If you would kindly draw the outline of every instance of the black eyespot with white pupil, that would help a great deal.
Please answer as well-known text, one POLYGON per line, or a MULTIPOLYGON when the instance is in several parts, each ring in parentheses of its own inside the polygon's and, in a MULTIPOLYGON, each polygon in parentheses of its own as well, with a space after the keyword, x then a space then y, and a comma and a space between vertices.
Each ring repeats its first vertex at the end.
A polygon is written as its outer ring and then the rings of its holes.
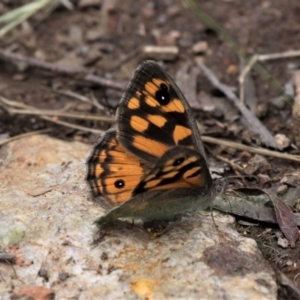
POLYGON ((166 84, 162 83, 160 86, 159 90, 155 93, 155 99, 162 105, 167 105, 170 101, 170 97, 168 87, 166 84))
POLYGON ((186 158, 182 157, 177 159, 173 162, 173 166, 177 166, 181 164, 182 164, 185 159, 186 158))
POLYGON ((120 180, 116 180, 114 184, 116 188, 120 189, 124 187, 125 185, 125 184, 124 180, 118 179, 120 180))

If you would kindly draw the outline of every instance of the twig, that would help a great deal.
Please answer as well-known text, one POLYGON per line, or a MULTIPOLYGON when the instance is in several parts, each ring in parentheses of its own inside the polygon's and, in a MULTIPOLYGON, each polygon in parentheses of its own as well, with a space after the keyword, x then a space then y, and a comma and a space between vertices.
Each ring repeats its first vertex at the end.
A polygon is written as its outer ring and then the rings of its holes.
POLYGON ((62 66, 56 63, 45 62, 41 60, 29 57, 26 57, 19 54, 16 54, 0 49, 0 60, 12 63, 21 62, 26 63, 30 66, 39 68, 50 71, 56 73, 75 77, 78 79, 89 82, 98 84, 105 87, 124 91, 124 85, 114 81, 104 78, 92 74, 88 74, 88 70, 83 68, 79 71, 76 69, 69 67, 62 66))
POLYGON ((237 171, 242 172, 244 169, 238 165, 231 161, 220 155, 216 155, 216 158, 220 160, 221 161, 225 162, 227 164, 232 167, 232 169, 237 171))
POLYGON ((12 114, 32 115, 36 115, 40 116, 41 115, 55 117, 61 117, 75 119, 81 120, 100 121, 113 124, 115 123, 115 119, 114 117, 106 116, 84 115, 80 114, 66 113, 60 112, 56 110, 48 110, 28 109, 30 110, 22 109, 14 109, 9 108, 8 111, 12 114))
POLYGON ((45 129, 41 130, 33 131, 29 132, 14 136, 10 138, 8 138, 2 141, 0 141, 0 146, 2 146, 13 141, 24 138, 30 136, 40 134, 46 133, 51 131, 51 129, 45 129))
POLYGON ((242 84, 244 81, 244 79, 247 74, 252 68, 254 64, 258 61, 264 61, 278 59, 282 58, 286 58, 299 57, 300 55, 300 51, 298 50, 295 51, 293 50, 285 52, 281 53, 265 54, 258 55, 260 54, 253 55, 246 66, 241 73, 239 77, 239 82, 242 84))
POLYGON ((38 109, 15 101, 9 100, 1 96, 0 97, 0 102, 4 103, 7 107, 4 107, 9 113, 14 114, 37 115, 41 116, 40 115, 56 117, 62 117, 83 120, 100 121, 110 123, 115 123, 115 117, 105 116, 83 115, 81 114, 67 113, 56 110, 48 110, 38 109), (11 108, 12 107, 17 107, 21 109, 11 108))
POLYGON ((229 141, 218 139, 211 137, 207 136, 203 136, 200 138, 204 141, 203 142, 221 145, 244 151, 249 151, 249 152, 267 156, 288 160, 299 162, 300 162, 300 156, 292 155, 287 153, 283 153, 262 148, 258 148, 245 145, 229 141))
MULTIPOLYGON (((300 156, 290 155, 290 154, 273 151, 262 148, 257 148, 233 142, 214 138, 207 136, 202 136, 202 140, 207 143, 215 144, 233 148, 240 150, 246 151, 272 157, 299 162, 300 162, 300 156)), ((96 133, 103 133, 103 130, 93 129, 57 120, 43 115, 43 114, 51 111, 38 110, 28 105, 14 101, 10 100, 0 96, 0 104, 2 101, 2 106, 9 112, 16 110, 14 107, 27 109, 29 114, 34 114, 38 111, 39 113, 39 117, 48 121, 59 124, 65 126, 78 129, 85 131, 96 133)), ((114 123, 114 117, 96 116, 85 116, 85 119, 88 119, 100 121, 105 121, 106 117, 108 122, 114 123)), ((73 114, 66 114, 53 111, 54 115, 59 114, 70 117, 73 114)), ((76 119, 77 114, 72 116, 76 119)), ((22 110, 19 111, 22 113, 22 110)))
POLYGON ((295 143, 298 148, 300 147, 300 71, 298 70, 294 72, 294 77, 293 82, 294 80, 295 95, 295 99, 294 104, 292 108, 292 132, 295 138, 295 143))
MULTIPOLYGON (((283 273, 277 270, 277 271, 279 275, 278 277, 279 281, 279 282, 283 287, 284 285, 287 290, 291 289, 290 290, 289 294, 291 295, 291 291, 293 291, 294 300, 295 298, 296 300, 296 295, 300 300, 300 289, 283 273)), ((294 279, 295 281, 295 276, 294 279)))
POLYGON ((113 71, 119 68, 120 68, 120 66, 134 58, 136 58, 139 54, 140 56, 141 50, 141 48, 138 48, 128 54, 124 57, 122 58, 117 62, 110 68, 110 71, 113 71))
MULTIPOLYGON (((38 116, 43 119, 51 122, 71 128, 72 128, 88 132, 97 133, 103 133, 103 131, 98 129, 94 129, 78 125, 63 121, 57 120, 56 120, 53 118, 39 114, 38 116)), ((6 106, 4 105, 1 106, 9 112, 10 112, 11 108, 7 106, 8 102, 10 105, 11 106, 16 107, 20 107, 28 110, 32 112, 33 111, 35 111, 35 108, 31 107, 31 106, 20 103, 10 100, 7 99, 1 96, 0 95, 0 99, 4 104, 5 102, 6 106)))
POLYGON ((225 85, 221 83, 211 70, 206 67, 199 59, 196 59, 196 62, 199 67, 214 86, 219 89, 225 94, 228 99, 232 101, 246 119, 247 125, 250 130, 256 133, 260 136, 262 143, 267 146, 272 147, 276 149, 280 149, 280 146, 276 142, 273 137, 264 125, 250 112, 233 92, 225 85))
MULTIPOLYGON (((241 84, 240 82, 239 97, 241 101, 241 102, 247 105, 252 113, 255 113, 257 104, 256 90, 254 82, 250 74, 247 74, 243 79, 243 83, 241 84)), ((245 63, 242 59, 241 62, 240 70, 243 70, 245 67, 245 63)))
POLYGON ((282 58, 286 58, 299 57, 300 55, 300 50, 292 50, 284 52, 280 53, 266 54, 261 54, 257 56, 259 61, 264 61, 278 59, 282 58))
POLYGON ((89 98, 74 92, 70 91, 54 90, 55 93, 61 94, 69 97, 74 98, 83 102, 86 102, 91 104, 96 107, 100 110, 104 110, 105 108, 99 103, 98 102, 94 97, 91 99, 89 98))
POLYGON ((258 61, 265 61, 279 59, 287 58, 298 57, 300 56, 300 51, 298 50, 290 50, 292 51, 287 51, 282 53, 264 54, 259 54, 253 55, 244 68, 241 73, 239 77, 240 90, 244 85, 245 79, 247 75, 257 62, 258 61))
POLYGON ((49 117, 45 116, 41 116, 42 119, 61 125, 63 125, 63 126, 75 129, 87 132, 98 133, 96 134, 103 133, 103 130, 94 129, 83 126, 73 124, 68 122, 57 120, 55 120, 49 117))

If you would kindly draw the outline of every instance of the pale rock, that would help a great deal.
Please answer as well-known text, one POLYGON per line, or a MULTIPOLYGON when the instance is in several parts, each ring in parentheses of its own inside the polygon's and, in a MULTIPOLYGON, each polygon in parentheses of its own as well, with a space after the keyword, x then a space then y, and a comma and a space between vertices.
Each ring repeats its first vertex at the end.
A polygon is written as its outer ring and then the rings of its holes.
POLYGON ((86 159, 91 147, 78 142, 69 143, 41 135, 37 135, 12 142, 0 149, 0 158, 2 162, 0 172, 0 245, 4 252, 15 256, 15 265, 0 264, 0 293, 3 299, 10 299, 21 290, 29 286, 34 287, 41 286, 51 294, 55 293, 55 299, 213 299, 229 299, 233 300, 254 299, 275 300, 277 296, 277 288, 275 274, 268 262, 264 260, 254 240, 241 236, 235 229, 233 216, 215 213, 214 219, 219 228, 215 227, 209 212, 202 212, 184 216, 181 220, 171 223, 164 235, 152 240, 141 226, 123 222, 118 227, 107 230, 106 236, 100 235, 92 221, 105 213, 100 207, 89 199, 89 191, 85 182, 86 170, 86 159))

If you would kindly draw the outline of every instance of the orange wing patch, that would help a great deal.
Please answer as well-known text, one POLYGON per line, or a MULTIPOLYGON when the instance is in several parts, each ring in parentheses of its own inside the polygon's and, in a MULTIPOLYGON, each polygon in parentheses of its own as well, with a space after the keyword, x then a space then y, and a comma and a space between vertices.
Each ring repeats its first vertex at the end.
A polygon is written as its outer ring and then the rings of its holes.
POLYGON ((147 118, 148 121, 153 124, 156 125, 156 126, 161 128, 161 127, 165 126, 166 122, 167 124, 167 119, 165 117, 158 115, 148 115, 147 118))
POLYGON ((165 110, 168 112, 175 112, 184 113, 185 111, 185 109, 183 105, 181 100, 177 99, 172 99, 168 105, 164 106, 165 110))
POLYGON ((143 132, 148 129, 149 123, 149 122, 143 118, 135 115, 133 115, 130 119, 130 126, 135 130, 138 132, 143 132))
MULTIPOLYGON (((161 105, 154 99, 155 95, 155 94, 159 88, 159 84, 155 84, 153 81, 156 79, 152 79, 154 80, 152 81, 146 82, 144 88, 146 89, 143 92, 144 95, 153 96, 149 98, 150 103, 146 103, 149 105, 155 107, 161 105), (152 102, 153 99, 153 105, 149 104, 152 102)), ((162 80, 159 81, 163 82, 162 80)))
POLYGON ((159 107, 159 103, 156 101, 154 97, 153 97, 149 94, 145 96, 145 103, 149 106, 153 108, 155 107, 159 107))
POLYGON ((178 125, 176 125, 174 130, 173 133, 173 138, 175 142, 176 145, 180 144, 179 143, 179 141, 191 136, 192 135, 192 131, 191 129, 184 126, 178 125))
POLYGON ((131 98, 128 102, 127 107, 132 110, 139 109, 140 105, 140 102, 138 98, 132 97, 134 98, 131 98))
POLYGON ((168 146, 162 143, 156 141, 152 139, 147 138, 141 135, 135 135, 133 138, 133 146, 140 150, 149 154, 153 156, 158 157, 162 156, 166 151, 168 148, 168 146))

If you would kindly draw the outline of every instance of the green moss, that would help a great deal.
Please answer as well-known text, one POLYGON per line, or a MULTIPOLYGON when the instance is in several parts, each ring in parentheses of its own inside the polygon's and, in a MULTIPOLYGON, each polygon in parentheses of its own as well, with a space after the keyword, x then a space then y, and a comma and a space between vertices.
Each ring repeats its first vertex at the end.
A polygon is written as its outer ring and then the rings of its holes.
POLYGON ((3 247, 14 245, 19 243, 25 239, 26 235, 26 227, 22 224, 17 224, 7 228, 0 229, 0 246, 3 247))

